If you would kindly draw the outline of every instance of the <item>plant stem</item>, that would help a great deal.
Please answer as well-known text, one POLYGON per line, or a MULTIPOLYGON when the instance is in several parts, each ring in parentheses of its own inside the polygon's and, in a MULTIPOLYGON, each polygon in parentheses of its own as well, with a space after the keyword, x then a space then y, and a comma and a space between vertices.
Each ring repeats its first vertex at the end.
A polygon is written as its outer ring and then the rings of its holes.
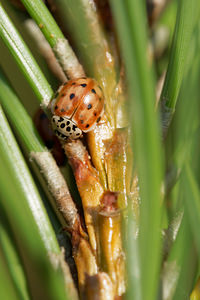
POLYGON ((79 222, 79 216, 75 205, 72 199, 67 185, 53 157, 44 145, 32 121, 15 93, 10 86, 6 78, 0 68, 0 101, 17 135, 20 139, 24 148, 32 163, 33 169, 43 185, 44 189, 47 193, 47 196, 55 210, 61 223, 64 227, 68 226, 72 230, 76 223, 79 222))
MULTIPOLYGON (((158 117, 154 111, 155 97, 154 84, 154 77, 150 69, 147 59, 147 36, 144 19, 146 21, 144 1, 128 0, 124 1, 118 0, 112 0, 110 1, 119 36, 122 53, 124 59, 129 91, 129 99, 130 124, 133 135, 134 132, 134 147, 136 154, 136 162, 139 175, 139 182, 141 199, 140 222, 139 248, 140 258, 140 267, 137 271, 137 276, 129 277, 136 282, 130 282, 131 286, 141 286, 141 291, 136 294, 132 291, 135 297, 139 294, 143 299, 154 300, 156 296, 158 285, 158 273, 160 264, 161 242, 160 229, 162 212, 161 203, 162 197, 161 197, 162 161, 162 151, 160 141, 160 137, 158 117)), ((132 268, 137 267, 132 264, 132 268)))
POLYGON ((2 222, 2 217, 1 215, 0 234, 0 242, 2 251, 5 261, 6 261, 11 274, 13 283, 18 293, 19 298, 25 300, 31 299, 30 298, 30 297, 27 285, 27 279, 19 257, 19 254, 17 252, 16 246, 13 241, 11 236, 8 232, 8 224, 5 224, 5 222, 2 222))
POLYGON ((28 81, 36 95, 40 103, 44 104, 46 108, 48 104, 53 95, 53 92, 36 62, 27 46, 26 45, 20 35, 15 28, 13 24, 7 15, 1 4, 0 5, 0 35, 4 43, 5 43, 15 60, 25 77, 28 81))
POLYGON ((188 220, 186 215, 184 215, 177 237, 173 245, 168 258, 164 265, 162 276, 163 280, 162 285, 163 299, 174 299, 172 300, 181 299, 188 299, 197 273, 197 257, 188 220))
POLYGON ((1 290, 1 298, 3 299, 7 299, 18 300, 19 298, 19 294, 18 294, 16 289, 15 288, 11 278, 11 274, 9 272, 8 267, 6 264, 2 253, 1 246, 0 247, 0 272, 1 290))
POLYGON ((183 172, 182 184, 184 189, 184 199, 187 212, 191 229, 192 232, 195 238, 197 248, 198 252, 198 256, 200 257, 200 238, 198 228, 199 228, 198 224, 200 224, 200 202, 199 204, 200 195, 199 188, 193 173, 189 164, 186 164, 184 169, 183 172))
POLYGON ((1 203, 7 215, 13 231, 19 242, 19 237, 24 241, 25 247, 32 257, 36 264, 34 268, 38 268, 38 271, 45 268, 48 273, 52 276, 48 276, 48 280, 41 279, 41 272, 39 277, 42 281, 48 294, 54 295, 58 299, 64 299, 66 294, 64 287, 64 280, 62 272, 58 273, 52 268, 59 269, 62 261, 60 250, 53 230, 35 185, 14 138, 1 108, 0 109, 0 163, 1 167, 0 178, 0 193, 1 203), (58 287, 61 291, 58 293, 58 287))
POLYGON ((55 54, 65 73, 70 79, 84 76, 85 75, 84 71, 72 49, 52 16, 45 5, 41 0, 22 0, 22 2, 31 16, 39 26, 45 37, 54 51, 55 54))
POLYGON ((53 48, 59 39, 64 37, 63 33, 57 25, 54 19, 49 11, 43 1, 39 0, 22 0, 22 2, 31 16, 36 22, 40 28, 50 45, 53 48))
POLYGON ((169 60, 166 76, 163 88, 161 95, 161 104, 163 134, 165 138, 175 110, 175 108, 183 78, 186 64, 185 62, 189 52, 189 47, 194 29, 197 23, 200 7, 198 0, 186 1, 188 0, 179 1, 177 12, 176 22, 173 39, 169 60))
POLYGON ((40 199, 38 192, 31 177, 27 167, 15 141, 11 131, 9 128, 3 112, 1 107, 0 109, 0 119, 1 145, 0 149, 1 153, 1 159, 5 158, 5 162, 7 162, 18 180, 17 184, 18 188, 22 188, 27 198, 27 203, 32 211, 33 215, 38 226, 39 231, 47 250, 57 253, 60 252, 56 240, 55 235, 51 227, 45 210, 40 199), (47 238, 51 236, 51 240, 47 238), (18 171, 20 175, 19 177, 18 171))

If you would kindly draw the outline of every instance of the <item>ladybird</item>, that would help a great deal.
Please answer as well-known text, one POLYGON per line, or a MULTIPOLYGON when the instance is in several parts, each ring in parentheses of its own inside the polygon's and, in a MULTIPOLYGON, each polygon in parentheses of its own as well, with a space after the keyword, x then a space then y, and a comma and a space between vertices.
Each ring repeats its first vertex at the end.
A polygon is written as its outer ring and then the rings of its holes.
POLYGON ((55 133, 60 139, 65 140, 68 138, 73 139, 79 138, 82 134, 82 132, 87 132, 93 130, 97 123, 99 122, 104 111, 104 98, 103 93, 101 88, 95 80, 91 78, 78 78, 80 79, 70 80, 61 86, 56 93, 54 98, 51 103, 51 110, 53 115, 52 120, 52 125, 55 133))

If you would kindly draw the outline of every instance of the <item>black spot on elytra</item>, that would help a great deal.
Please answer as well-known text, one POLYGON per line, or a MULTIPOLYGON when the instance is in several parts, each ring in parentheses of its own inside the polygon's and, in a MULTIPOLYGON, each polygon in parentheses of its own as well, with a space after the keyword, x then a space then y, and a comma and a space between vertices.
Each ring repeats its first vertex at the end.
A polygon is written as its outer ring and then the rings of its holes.
POLYGON ((81 133, 77 133, 76 136, 79 136, 80 134, 81 133))
POLYGON ((84 122, 84 120, 80 120, 81 124, 85 123, 84 122))
POLYGON ((88 128, 89 126, 89 124, 88 124, 84 127, 88 128))
POLYGON ((70 99, 72 100, 75 96, 75 94, 73 93, 70 94, 70 99))
POLYGON ((100 116, 97 120, 97 124, 101 119, 101 118, 100 116))
POLYGON ((76 130, 76 126, 74 124, 72 128, 73 130, 74 132, 76 130))
POLYGON ((88 85, 86 84, 80 84, 80 86, 85 87, 88 85))
POLYGON ((65 112, 65 109, 62 108, 60 111, 63 112, 65 112))
POLYGON ((96 93, 95 89, 91 89, 92 93, 96 94, 96 93))
POLYGON ((61 118, 57 121, 60 122, 64 121, 64 118, 60 117, 61 118))
POLYGON ((69 125, 70 123, 70 121, 66 121, 68 122, 65 124, 69 125))
POLYGON ((92 108, 92 105, 90 104, 89 103, 87 107, 88 109, 88 110, 92 108))
POLYGON ((71 127, 67 127, 66 130, 66 131, 70 132, 71 131, 71 127))
POLYGON ((63 123, 59 126, 62 128, 66 127, 65 126, 65 124, 63 123))

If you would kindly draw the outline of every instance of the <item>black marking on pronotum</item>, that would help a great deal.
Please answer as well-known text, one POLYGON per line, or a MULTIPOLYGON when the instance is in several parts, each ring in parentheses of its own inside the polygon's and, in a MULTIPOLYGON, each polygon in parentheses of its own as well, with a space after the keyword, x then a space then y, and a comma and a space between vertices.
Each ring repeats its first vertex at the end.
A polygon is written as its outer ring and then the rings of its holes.
POLYGON ((57 130, 55 130, 55 133, 59 136, 61 136, 61 133, 57 130))
POLYGON ((70 94, 70 99, 72 100, 75 96, 75 94, 73 93, 70 94))
POLYGON ((86 84, 80 84, 80 86, 85 87, 88 85, 86 84))
POLYGON ((75 131, 77 127, 76 125, 73 125, 72 129, 74 130, 72 131, 75 131))
POLYGON ((65 126, 65 124, 63 123, 59 126, 62 128, 66 127, 65 126))
POLYGON ((65 124, 69 125, 70 123, 70 121, 66 121, 68 122, 65 124))
POLYGON ((60 117, 61 118, 57 121, 60 122, 64 121, 64 118, 60 117))
POLYGON ((53 117, 53 122, 55 122, 55 119, 53 117))
POLYGON ((88 110, 92 108, 92 105, 90 104, 89 103, 87 107, 88 109, 88 110))
POLYGON ((95 89, 91 89, 92 93, 96 94, 96 93, 95 89))
POLYGON ((67 139, 67 136, 63 135, 62 133, 57 130, 55 130, 56 135, 62 138, 63 139, 67 139))

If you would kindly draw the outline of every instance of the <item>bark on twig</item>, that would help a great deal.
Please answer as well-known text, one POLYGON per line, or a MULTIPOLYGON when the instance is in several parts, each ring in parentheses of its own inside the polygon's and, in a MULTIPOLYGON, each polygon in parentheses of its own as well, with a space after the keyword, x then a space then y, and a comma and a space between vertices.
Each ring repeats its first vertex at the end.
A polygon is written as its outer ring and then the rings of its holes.
POLYGON ((63 38, 64 39, 59 39, 53 49, 54 52, 59 62, 62 67, 63 70, 69 79, 74 79, 86 76, 82 66, 79 62, 73 51, 70 46, 67 40, 63 38))
POLYGON ((30 158, 36 165, 45 181, 48 185, 48 189, 55 202, 51 204, 55 207, 55 203, 57 208, 55 211, 59 211, 62 216, 62 219, 59 215, 61 221, 64 226, 68 226, 70 230, 74 230, 73 229, 75 225, 80 222, 78 212, 69 192, 69 190, 63 176, 60 171, 55 161, 50 153, 48 151, 44 152, 30 152, 30 158))
POLYGON ((102 186, 99 180, 97 171, 93 168, 87 151, 80 140, 77 140, 64 144, 64 149, 67 156, 74 172, 74 174, 79 192, 82 200, 83 207, 86 225, 89 237, 90 243, 95 254, 97 250, 97 237, 96 239, 97 231, 97 215, 99 207, 100 199, 104 191, 102 186))

